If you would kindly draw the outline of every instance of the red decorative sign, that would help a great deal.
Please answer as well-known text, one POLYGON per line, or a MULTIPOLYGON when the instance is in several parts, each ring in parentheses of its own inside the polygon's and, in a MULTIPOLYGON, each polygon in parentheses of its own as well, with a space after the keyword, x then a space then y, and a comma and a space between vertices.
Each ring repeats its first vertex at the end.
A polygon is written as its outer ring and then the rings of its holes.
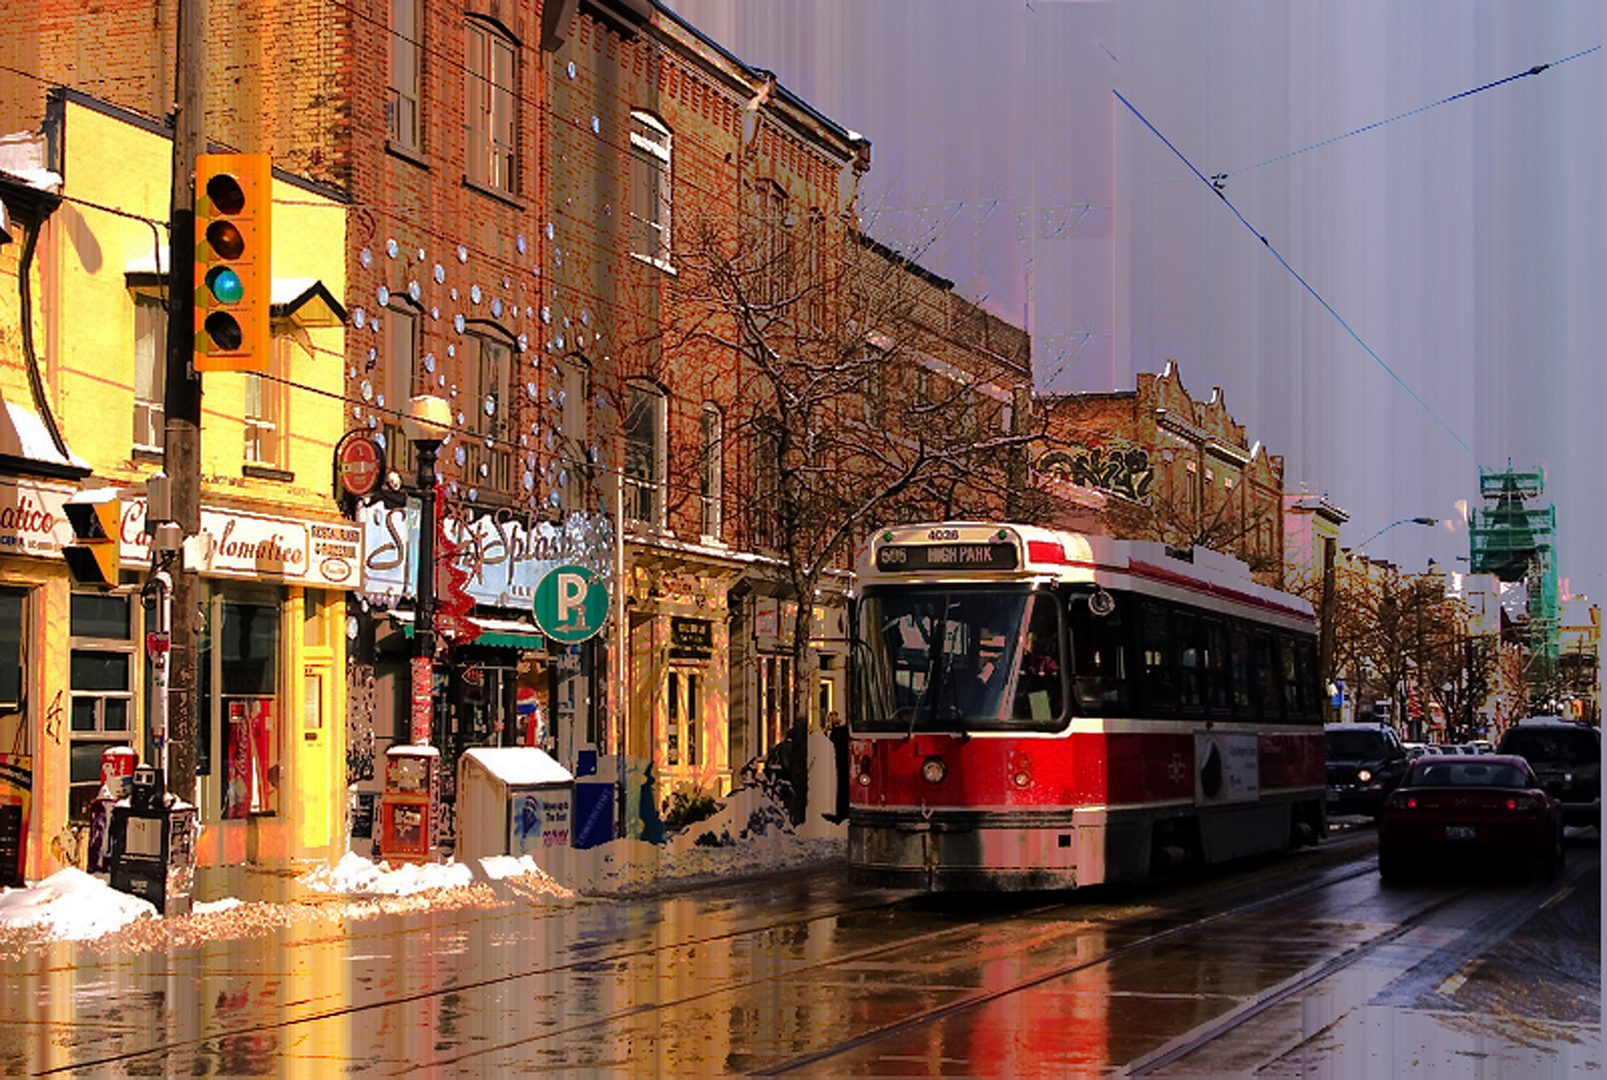
POLYGON ((337 472, 342 489, 353 496, 361 498, 371 493, 379 484, 383 471, 383 456, 377 443, 365 433, 349 432, 337 446, 337 472))

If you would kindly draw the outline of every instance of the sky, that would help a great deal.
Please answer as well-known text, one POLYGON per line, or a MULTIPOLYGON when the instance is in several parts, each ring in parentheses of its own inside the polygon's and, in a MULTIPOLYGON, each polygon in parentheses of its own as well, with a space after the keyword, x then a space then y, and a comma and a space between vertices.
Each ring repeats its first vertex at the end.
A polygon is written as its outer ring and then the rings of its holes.
POLYGON ((1170 358, 1197 401, 1218 388, 1250 440, 1285 458, 1287 488, 1324 494, 1350 516, 1341 543, 1355 546, 1403 518, 1439 517, 1439 528, 1399 525, 1366 544, 1366 552, 1417 572, 1431 559, 1458 570, 1469 546, 1460 506, 1480 506, 1480 468, 1541 471, 1558 514, 1558 574, 1597 603, 1603 597, 1603 344, 1607 318, 1607 215, 1604 211, 1607 8, 1597 3, 1463 2, 1181 0, 664 0, 666 6, 838 123, 871 139, 873 163, 859 204, 866 231, 954 282, 959 293, 1030 329, 1040 390, 1132 390, 1138 371, 1158 372, 1170 358), (1205 178, 1227 174, 1221 197, 1205 178))

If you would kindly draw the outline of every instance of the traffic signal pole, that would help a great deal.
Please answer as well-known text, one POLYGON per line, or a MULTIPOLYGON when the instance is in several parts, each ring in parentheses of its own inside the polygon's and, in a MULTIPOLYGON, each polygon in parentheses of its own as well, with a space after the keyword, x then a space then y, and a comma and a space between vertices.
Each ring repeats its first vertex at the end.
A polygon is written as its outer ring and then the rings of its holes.
MULTIPOLYGON (((186 537, 197 535, 200 527, 200 468, 201 378, 193 369, 195 228, 193 180, 197 157, 205 150, 204 83, 205 57, 204 48, 205 0, 178 0, 178 30, 176 46, 176 108, 173 134, 169 236, 168 307, 165 401, 164 471, 172 478, 171 499, 173 517, 186 537)), ((196 637, 198 578, 195 568, 184 565, 182 553, 172 575, 169 668, 168 727, 166 741, 167 789, 186 802, 195 803, 198 707, 196 637)))

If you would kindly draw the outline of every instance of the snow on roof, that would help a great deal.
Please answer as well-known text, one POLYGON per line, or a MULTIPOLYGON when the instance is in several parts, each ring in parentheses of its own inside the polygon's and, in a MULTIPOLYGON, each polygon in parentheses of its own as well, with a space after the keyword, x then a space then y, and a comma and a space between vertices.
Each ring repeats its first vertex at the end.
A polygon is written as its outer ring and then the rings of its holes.
POLYGON ((474 762, 492 776, 510 785, 558 784, 571 782, 574 775, 538 747, 506 747, 502 748, 477 748, 467 751, 465 758, 474 762))
POLYGON ((10 431, 15 433, 17 441, 15 446, 11 446, 5 422, 0 422, 0 453, 10 453, 36 461, 91 471, 89 463, 70 451, 65 459, 58 450, 46 426, 36 413, 16 403, 0 399, 4 407, 10 431))

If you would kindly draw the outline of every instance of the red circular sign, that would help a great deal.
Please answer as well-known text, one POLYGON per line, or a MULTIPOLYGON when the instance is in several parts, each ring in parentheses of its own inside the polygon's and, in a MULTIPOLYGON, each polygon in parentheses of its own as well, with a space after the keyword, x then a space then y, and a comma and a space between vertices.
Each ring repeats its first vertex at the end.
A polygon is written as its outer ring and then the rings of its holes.
POLYGON ((383 469, 383 459, 377 443, 369 436, 352 433, 343 440, 338 452, 338 473, 341 486, 351 495, 361 497, 371 493, 378 485, 383 469))

